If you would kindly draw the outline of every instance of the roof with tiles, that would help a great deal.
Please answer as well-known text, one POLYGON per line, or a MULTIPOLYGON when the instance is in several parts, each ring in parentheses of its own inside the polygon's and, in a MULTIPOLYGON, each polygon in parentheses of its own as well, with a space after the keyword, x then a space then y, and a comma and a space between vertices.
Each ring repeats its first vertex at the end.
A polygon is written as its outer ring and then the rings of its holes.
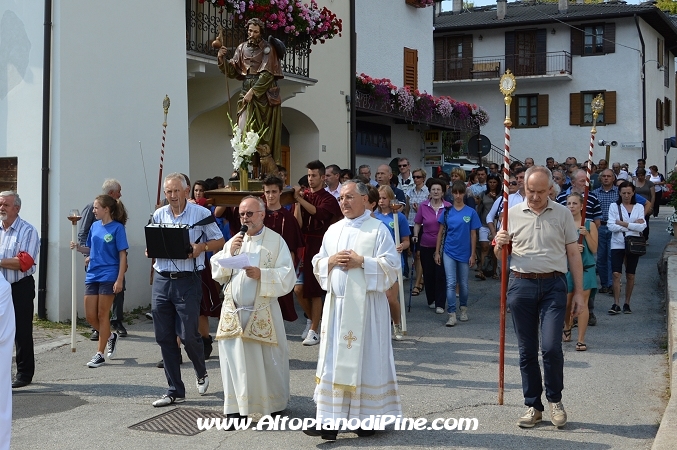
POLYGON ((669 16, 657 8, 650 2, 643 3, 638 5, 617 1, 594 4, 579 4, 570 2, 565 12, 560 12, 558 3, 541 3, 533 0, 508 3, 505 19, 498 20, 497 16, 496 5, 475 8, 457 13, 445 12, 434 18, 435 33, 451 31, 455 32, 469 30, 496 28, 504 28, 517 26, 553 23, 557 21, 572 22, 639 16, 645 20, 666 38, 670 37, 677 43, 677 16, 669 16))

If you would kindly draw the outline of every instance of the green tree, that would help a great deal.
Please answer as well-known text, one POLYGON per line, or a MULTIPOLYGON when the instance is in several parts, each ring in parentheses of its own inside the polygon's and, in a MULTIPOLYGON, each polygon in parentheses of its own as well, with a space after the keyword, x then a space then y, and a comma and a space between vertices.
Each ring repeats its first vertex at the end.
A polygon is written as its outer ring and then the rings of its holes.
POLYGON ((669 12, 673 14, 677 14, 677 1, 673 0, 658 0, 656 5, 660 10, 669 12))

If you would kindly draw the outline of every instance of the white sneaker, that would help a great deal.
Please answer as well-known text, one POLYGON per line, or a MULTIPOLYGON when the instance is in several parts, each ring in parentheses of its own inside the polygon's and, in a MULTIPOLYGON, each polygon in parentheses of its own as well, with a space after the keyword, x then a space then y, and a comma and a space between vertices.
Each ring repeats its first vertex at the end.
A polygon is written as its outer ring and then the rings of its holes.
POLYGON ((209 385, 209 379, 207 374, 205 374, 204 377, 196 379, 196 384, 198 391, 199 395, 205 395, 208 389, 209 385))
POLYGON ((310 319, 307 319, 307 323, 305 328, 301 335, 301 338, 305 340, 307 336, 311 326, 312 322, 310 319))
POLYGON ((403 338, 403 333, 401 324, 393 324, 394 332, 394 339, 398 341, 402 340, 403 338))
POLYGON ((437 307, 435 312, 437 313, 435 314, 442 314, 444 313, 444 309, 440 307, 437 307))
POLYGON ((427 306, 431 309, 436 309, 435 304, 433 303, 431 304, 430 304, 427 306))
POLYGON ((319 344, 320 340, 320 338, 318 334, 314 331, 309 329, 306 339, 301 343, 305 346, 313 346, 319 344))
POLYGON ((456 325, 456 314, 454 313, 450 313, 448 316, 448 320, 446 324, 447 327, 452 327, 456 325))
POLYGON ((460 312, 459 321, 464 322, 469 320, 467 313, 467 307, 463 306, 460 307, 460 312))

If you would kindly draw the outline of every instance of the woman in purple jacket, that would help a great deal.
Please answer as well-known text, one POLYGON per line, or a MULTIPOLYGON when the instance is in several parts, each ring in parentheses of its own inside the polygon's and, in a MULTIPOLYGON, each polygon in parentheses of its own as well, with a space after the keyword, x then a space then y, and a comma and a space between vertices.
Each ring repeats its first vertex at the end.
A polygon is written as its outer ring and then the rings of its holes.
POLYGON ((438 219, 443 212, 445 207, 451 207, 450 203, 443 200, 447 185, 443 180, 433 179, 427 183, 430 194, 430 200, 421 203, 416 214, 413 237, 416 243, 420 245, 420 255, 427 301, 430 308, 435 309, 437 314, 444 314, 446 301, 446 280, 444 266, 435 264, 434 255, 439 227, 438 219), (420 243, 417 240, 423 226, 420 243))

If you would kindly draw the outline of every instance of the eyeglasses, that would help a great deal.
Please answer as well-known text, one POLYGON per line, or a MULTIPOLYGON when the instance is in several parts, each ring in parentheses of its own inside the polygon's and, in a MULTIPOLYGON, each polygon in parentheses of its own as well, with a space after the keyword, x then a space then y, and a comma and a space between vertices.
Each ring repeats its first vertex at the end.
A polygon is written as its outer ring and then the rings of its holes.
POLYGON ((422 179, 425 177, 421 175, 414 175, 413 178, 416 179, 422 179))
POLYGON ((347 201, 352 201, 358 196, 348 195, 344 195, 346 196, 342 196, 338 197, 338 201, 340 202, 347 201))
POLYGON ((510 184, 508 185, 510 185, 514 186, 518 184, 516 181, 512 181, 508 183, 510 184))
POLYGON ((401 168, 405 167, 407 167, 410 165, 408 164, 400 164, 397 166, 401 168))
POLYGON ((252 217, 254 213, 258 212, 262 212, 262 210, 257 210, 259 211, 251 211, 243 212, 239 212, 239 215, 241 218, 246 216, 246 217, 250 218, 252 217))

